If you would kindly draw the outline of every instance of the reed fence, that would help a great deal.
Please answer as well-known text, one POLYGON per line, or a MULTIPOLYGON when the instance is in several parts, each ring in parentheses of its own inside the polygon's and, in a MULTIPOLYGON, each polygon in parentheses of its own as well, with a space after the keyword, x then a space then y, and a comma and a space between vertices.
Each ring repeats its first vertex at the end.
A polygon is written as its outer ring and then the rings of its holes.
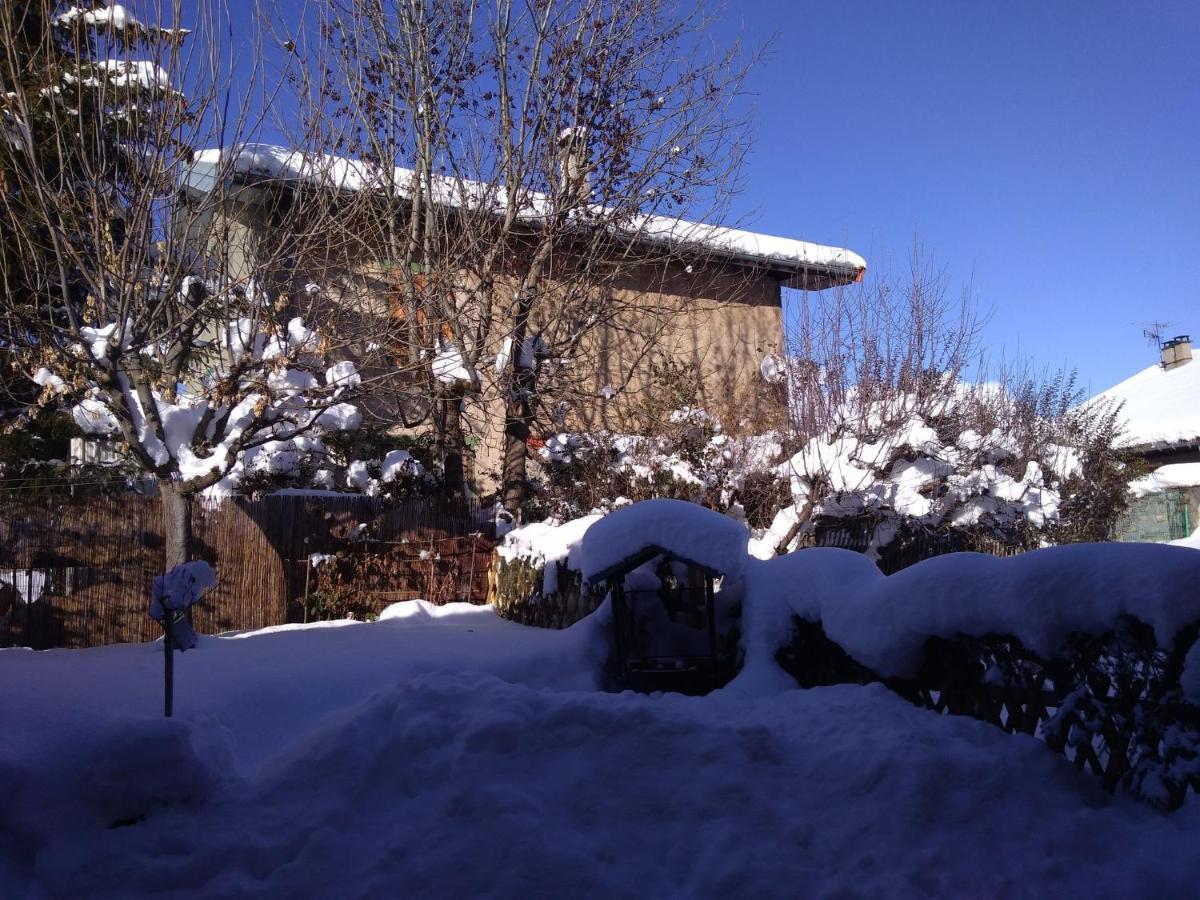
MULTIPOLYGON (((389 559, 389 566, 378 567, 363 590, 377 596, 380 603, 420 596, 438 603, 454 600, 486 601, 486 563, 492 544, 483 532, 483 515, 476 504, 436 500, 391 503, 372 497, 276 495, 259 499, 231 498, 194 504, 193 527, 198 556, 215 565, 219 581, 216 591, 194 610, 194 627, 205 633, 259 628, 303 620, 311 611, 307 599, 313 588, 310 559, 314 554, 373 555, 389 559)), ((47 499, 34 504, 8 500, 0 502, 0 646, 81 647, 155 639, 160 632, 146 614, 152 578, 164 568, 164 534, 158 497, 130 495, 83 500, 47 499)))

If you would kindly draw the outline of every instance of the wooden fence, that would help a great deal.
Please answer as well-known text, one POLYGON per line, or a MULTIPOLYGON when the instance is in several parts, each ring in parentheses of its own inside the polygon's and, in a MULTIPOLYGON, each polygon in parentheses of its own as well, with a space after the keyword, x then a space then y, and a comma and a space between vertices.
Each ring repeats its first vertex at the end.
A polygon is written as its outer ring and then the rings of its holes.
MULTIPOLYGON (((356 555, 368 551, 393 561, 368 586, 382 600, 425 596, 433 602, 486 600, 486 563, 492 544, 482 533, 481 512, 476 505, 435 500, 388 503, 374 497, 281 496, 258 499, 234 498, 195 504, 192 521, 198 556, 215 564, 219 588, 194 610, 194 625, 203 633, 259 628, 305 619, 312 582, 309 559, 314 554, 356 555), (483 575, 472 577, 481 564, 483 575)), ((162 572, 165 548, 158 498, 128 495, 79 501, 47 500, 34 505, 5 501, 0 507, 0 646, 77 647, 155 639, 160 631, 146 613, 152 577, 162 572)))

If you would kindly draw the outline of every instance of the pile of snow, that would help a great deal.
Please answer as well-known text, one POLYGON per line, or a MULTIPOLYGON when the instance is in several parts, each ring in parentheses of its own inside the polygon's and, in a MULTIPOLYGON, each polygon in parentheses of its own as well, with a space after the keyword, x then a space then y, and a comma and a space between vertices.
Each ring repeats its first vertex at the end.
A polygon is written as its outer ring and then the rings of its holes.
POLYGON ((166 611, 182 611, 198 602, 205 593, 215 588, 217 583, 216 576, 210 564, 204 561, 192 561, 175 566, 165 575, 154 577, 152 585, 152 600, 150 610, 151 617, 162 621, 166 611))
POLYGON ((159 719, 161 653, 151 644, 44 653, 0 649, 0 797, 0 880, 6 896, 137 896, 165 891, 186 896, 689 896, 1019 896, 1032 892, 1067 897, 1189 896, 1200 876, 1200 806, 1194 803, 1168 817, 1104 789, 1037 742, 967 718, 939 716, 913 706, 878 685, 794 690, 772 697, 609 694, 595 691, 596 623, 589 619, 563 632, 529 629, 499 620, 487 608, 435 607, 417 602, 390 608, 384 621, 283 628, 209 639, 176 662, 176 719, 159 719))
POLYGON ((1148 449, 1163 448, 1200 441, 1200 361, 1193 361, 1169 370, 1155 364, 1097 395, 1092 402, 1122 403, 1121 416, 1127 426, 1122 441, 1125 446, 1148 449))
POLYGON ((382 460, 352 460, 346 468, 344 479, 346 486, 354 491, 364 493, 370 496, 378 496, 390 485, 406 477, 425 478, 427 473, 423 465, 408 452, 400 448, 388 452, 382 460), (377 478, 372 474, 375 470, 379 473, 377 478))
POLYGON ((772 560, 754 560, 748 573, 745 606, 748 657, 771 658, 788 613, 822 624, 825 634, 864 666, 884 677, 913 677, 920 666, 928 637, 1012 635, 1041 657, 1054 656, 1073 632, 1098 634, 1116 627, 1123 616, 1133 617, 1153 627, 1160 646, 1169 646, 1180 628, 1200 620, 1200 557, 1191 550, 1155 544, 1108 543, 1054 546, 1003 559, 976 553, 953 553, 929 559, 885 577, 865 556, 833 548, 806 549, 772 560))
POLYGON ((618 509, 591 525, 583 536, 579 558, 584 581, 594 582, 606 571, 649 548, 657 548, 685 561, 698 563, 723 576, 730 583, 741 581, 745 568, 749 535, 745 525, 729 517, 692 503, 668 499, 653 499, 618 509))
POLYGON ((1189 536, 1169 542, 1171 545, 1191 548, 1200 549, 1200 526, 1189 536))
POLYGON ((575 519, 564 523, 554 519, 522 526, 505 533, 503 542, 496 548, 497 554, 506 561, 523 560, 532 566, 543 570, 542 595, 550 595, 558 592, 558 568, 561 564, 575 571, 581 570, 580 545, 588 529, 603 517, 597 513, 575 519))

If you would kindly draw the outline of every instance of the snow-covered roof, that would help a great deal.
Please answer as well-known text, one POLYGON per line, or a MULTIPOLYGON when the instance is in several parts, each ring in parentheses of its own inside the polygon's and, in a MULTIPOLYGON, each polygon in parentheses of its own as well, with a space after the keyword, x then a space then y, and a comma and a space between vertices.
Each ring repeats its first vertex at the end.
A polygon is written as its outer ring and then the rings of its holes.
POLYGON ((700 567, 711 574, 724 576, 731 581, 739 581, 745 569, 749 533, 744 525, 726 516, 696 504, 672 499, 651 499, 618 509, 590 525, 583 537, 580 549, 581 570, 584 580, 593 584, 603 581, 649 550, 664 553, 700 567))
MULTIPOLYGON (((815 290, 860 281, 866 270, 866 260, 850 250, 666 216, 646 216, 628 226, 640 239, 653 244, 693 246, 721 259, 762 267, 784 276, 786 286, 815 290)), ((405 190, 414 178, 414 171, 399 166, 390 172, 361 161, 328 155, 306 153, 272 145, 248 143, 227 150, 209 149, 198 152, 182 178, 185 188, 198 193, 212 192, 220 179, 229 176, 291 182, 318 182, 349 190, 405 190)), ((505 187, 435 175, 433 192, 438 201, 446 206, 502 209, 507 199, 505 187)), ((534 223, 550 209, 548 197, 532 191, 522 205, 521 219, 534 223)))
POLYGON ((1174 489, 1187 488, 1200 485, 1200 462, 1166 464, 1147 475, 1130 483, 1129 490, 1136 496, 1140 497, 1174 489))
POLYGON ((1200 443, 1200 361, 1193 361, 1169 370, 1157 365, 1151 366, 1097 395, 1094 402, 1109 400, 1123 403, 1121 417, 1126 423, 1126 432, 1121 441, 1126 447, 1151 450, 1172 448, 1200 443))

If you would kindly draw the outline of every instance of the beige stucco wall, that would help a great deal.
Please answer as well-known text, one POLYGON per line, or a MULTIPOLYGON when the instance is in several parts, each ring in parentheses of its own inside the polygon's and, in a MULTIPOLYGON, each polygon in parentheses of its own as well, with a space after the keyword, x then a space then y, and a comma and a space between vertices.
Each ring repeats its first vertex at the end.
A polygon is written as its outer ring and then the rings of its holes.
MULTIPOLYGON (((561 387, 570 409, 560 422, 541 422, 534 435, 544 437, 561 429, 586 428, 624 429, 637 424, 663 387, 651 376, 654 365, 669 361, 694 368, 699 377, 693 399, 734 428, 760 413, 759 368, 764 354, 778 351, 782 344, 781 280, 771 272, 733 264, 684 262, 666 259, 642 264, 605 289, 606 308, 619 310, 611 320, 591 330, 573 355, 571 369, 561 387), (606 385, 618 390, 614 398, 604 398, 606 385)), ((389 323, 389 277, 378 264, 382 251, 357 242, 352 260, 345 248, 353 245, 332 234, 328 243, 319 242, 309 250, 320 259, 297 260, 294 270, 275 274, 274 288, 290 295, 313 316, 322 333, 341 336, 339 358, 354 358, 354 336, 373 341, 389 323), (320 302, 304 295, 310 269, 322 271, 320 302)), ((483 360, 481 393, 467 400, 464 418, 477 446, 474 470, 487 488, 500 463, 504 423, 502 389, 491 362, 504 336, 499 334, 483 360)), ((253 201, 263 195, 247 189, 222 222, 250 246, 259 241, 264 210, 253 201)), ((540 306, 535 306, 531 331, 556 328, 553 305, 556 292, 566 289, 552 279, 542 287, 540 306)), ((386 421, 395 399, 394 388, 364 402, 376 423, 386 421)), ((237 270, 251 273, 250 251, 235 249, 237 270)))
MULTIPOLYGON (((784 343, 780 283, 771 273, 733 266, 690 273, 682 262, 644 267, 624 278, 613 288, 613 301, 626 310, 611 324, 596 328, 578 354, 578 365, 585 370, 564 393, 571 407, 562 423, 540 422, 534 436, 545 438, 559 430, 603 428, 617 430, 654 424, 644 421, 648 411, 669 405, 666 388, 652 376, 653 365, 666 361, 693 366, 699 376, 694 401, 734 428, 761 415, 760 364, 765 354, 779 351, 784 343), (605 386, 618 389, 612 400, 604 397, 605 386)), ((474 403, 467 419, 484 425, 475 432, 480 443, 476 459, 476 472, 490 486, 492 473, 499 471, 503 444, 503 402, 497 397, 484 397, 474 403)))

